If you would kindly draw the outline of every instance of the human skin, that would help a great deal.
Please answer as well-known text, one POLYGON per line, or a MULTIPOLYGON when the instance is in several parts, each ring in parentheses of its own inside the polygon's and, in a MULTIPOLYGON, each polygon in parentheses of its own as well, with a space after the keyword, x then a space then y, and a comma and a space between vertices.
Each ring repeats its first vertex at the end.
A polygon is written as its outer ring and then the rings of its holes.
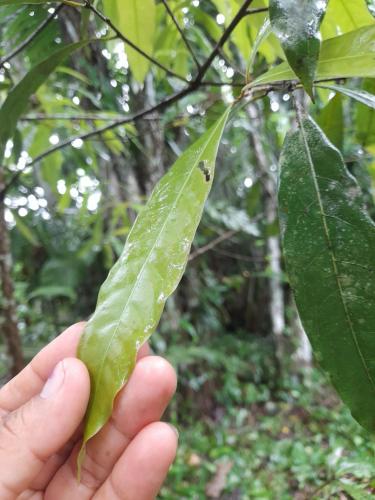
POLYGON ((112 415, 105 427, 87 444, 86 457, 82 466, 81 481, 77 482, 76 459, 82 436, 82 422, 88 401, 90 382, 86 367, 76 356, 77 346, 85 324, 79 323, 69 328, 41 351, 24 370, 0 390, 0 500, 29 499, 68 500, 149 500, 155 498, 175 457, 178 438, 175 428, 159 420, 176 389, 176 375, 171 365, 161 357, 151 355, 147 345, 141 349, 135 369, 129 381, 116 398, 112 415))

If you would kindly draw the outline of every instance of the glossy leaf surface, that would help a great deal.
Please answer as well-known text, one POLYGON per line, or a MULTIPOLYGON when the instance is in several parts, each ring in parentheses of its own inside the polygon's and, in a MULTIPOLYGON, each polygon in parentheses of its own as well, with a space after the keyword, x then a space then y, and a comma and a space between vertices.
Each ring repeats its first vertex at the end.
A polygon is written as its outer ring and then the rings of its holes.
POLYGON ((49 76, 71 53, 89 43, 88 41, 84 41, 66 46, 53 53, 52 55, 32 68, 25 76, 8 94, 0 110, 0 160, 3 156, 6 142, 12 137, 16 129, 17 122, 26 109, 31 95, 35 93, 40 86, 44 83, 49 76))
MULTIPOLYGON (((148 55, 152 56, 154 43, 155 25, 156 21, 155 0, 104 0, 103 5, 105 14, 110 18, 115 25, 127 38, 148 55)), ((127 45, 126 50, 130 67, 135 78, 139 83, 143 83, 150 66, 150 62, 142 55, 127 45)))
MULTIPOLYGON (((375 54, 375 25, 364 27, 341 36, 336 37, 323 42, 315 80, 319 80, 334 79, 339 78, 364 77, 375 78, 375 66, 374 62, 375 54)), ((287 63, 282 63, 254 80, 254 84, 261 84, 293 80, 297 79, 296 75, 287 63)))
POLYGON ((294 0, 270 0, 269 11, 272 26, 282 46, 289 64, 302 83, 308 94, 313 98, 313 82, 315 77, 320 51, 321 44, 319 32, 319 27, 326 9, 328 0, 301 0, 297 2, 294 0))
POLYGON ((319 87, 329 89, 343 94, 362 103, 363 104, 375 110, 375 95, 368 92, 364 90, 355 90, 338 85, 319 85, 319 87))
POLYGON ((157 326, 167 298, 173 293, 183 274, 192 242, 203 211, 204 204, 211 187, 218 147, 229 112, 229 109, 208 131, 181 156, 156 186, 147 204, 138 217, 129 235, 122 255, 110 272, 107 279, 100 289, 96 311, 88 323, 79 348, 79 355, 89 369, 92 385, 84 435, 84 443, 99 431, 110 415, 115 396, 129 377, 134 367, 137 351, 153 332, 157 326))
POLYGON ((280 215, 285 261, 301 320, 313 346, 317 360, 328 373, 333 384, 357 421, 371 432, 375 432, 375 329, 375 225, 365 211, 361 192, 355 180, 347 170, 340 153, 328 140, 316 124, 309 118, 302 122, 301 129, 287 137, 282 151, 279 196, 280 215))

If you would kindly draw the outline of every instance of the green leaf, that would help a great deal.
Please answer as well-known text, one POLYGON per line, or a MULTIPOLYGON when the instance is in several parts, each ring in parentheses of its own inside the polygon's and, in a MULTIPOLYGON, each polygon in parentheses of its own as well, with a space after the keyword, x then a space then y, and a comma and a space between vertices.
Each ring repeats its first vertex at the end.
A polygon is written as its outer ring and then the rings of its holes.
POLYGON ((352 31, 371 24, 375 21, 369 10, 365 0, 330 0, 328 6, 321 28, 322 35, 324 39, 329 38, 352 31))
MULTIPOLYGON (((154 38, 156 22, 156 13, 154 0, 124 0, 106 0, 103 4, 105 14, 111 19, 114 24, 127 38, 148 55, 152 56, 154 45, 154 38)), ((139 83, 143 83, 150 66, 149 60, 130 47, 126 47, 130 67, 135 78, 139 83)))
POLYGON ((264 22, 259 31, 253 45, 248 65, 247 70, 248 79, 249 81, 249 76, 253 70, 254 65, 257 53, 259 49, 262 44, 272 32, 270 21, 268 17, 267 17, 264 22))
POLYGON ((363 198, 357 183, 346 168, 340 152, 332 146, 317 125, 310 118, 302 121, 300 130, 287 136, 282 152, 279 194, 279 205, 285 261, 301 320, 313 346, 317 360, 328 373, 334 386, 359 423, 371 432, 375 432, 375 275, 375 226, 363 207, 363 198))
POLYGON ((340 482, 339 485, 341 492, 344 492, 350 495, 350 497, 354 500, 370 500, 374 498, 373 495, 365 490, 364 487, 354 484, 350 484, 342 482, 340 482))
POLYGON ((29 296, 29 300, 39 297, 49 299, 54 299, 58 297, 64 297, 69 299, 74 302, 77 298, 75 291, 71 288, 67 286, 61 285, 52 285, 50 286, 45 286, 36 288, 29 296))
POLYGON ((337 85, 322 85, 322 84, 318 87, 329 89, 343 94, 362 103, 363 104, 375 110, 375 95, 372 94, 363 90, 355 90, 341 86, 337 85))
POLYGON ((339 93, 332 98, 319 115, 317 121, 319 125, 332 143, 339 149, 343 149, 344 135, 344 119, 342 99, 339 93))
POLYGON ((321 46, 319 27, 327 7, 328 0, 301 0, 297 2, 294 0, 270 0, 269 10, 271 25, 281 44, 285 53, 287 59, 291 67, 300 80, 308 94, 313 100, 313 84, 316 72, 321 46))
POLYGON ((134 367, 137 351, 153 332, 158 324, 166 300, 174 291, 183 274, 193 238, 200 220, 204 204, 211 187, 217 150, 229 113, 228 109, 217 122, 177 160, 175 164, 156 186, 147 204, 138 217, 129 235, 122 255, 110 272, 107 279, 100 289, 96 311, 86 327, 79 349, 79 356, 86 364, 90 372, 92 387, 84 434, 84 443, 98 432, 110 416, 114 398, 129 377, 134 367))
POLYGON ((64 59, 78 49, 90 42, 87 40, 65 46, 54 53, 46 59, 32 68, 24 77, 9 93, 0 110, 0 162, 3 157, 6 142, 12 137, 16 129, 17 122, 26 109, 31 95, 44 83, 49 76, 64 59))
MULTIPOLYGON (((356 135, 359 142, 364 148, 369 149, 375 154, 375 111, 367 106, 362 104, 357 104, 356 117, 356 135)), ((363 87, 365 92, 375 94, 375 80, 366 80, 363 87)))
POLYGON ((33 246, 40 246, 40 243, 37 237, 33 231, 24 223, 21 217, 20 217, 15 213, 13 213, 13 216, 16 222, 16 228, 25 239, 33 246))
MULTIPOLYGON (((375 78, 375 66, 374 62, 375 54, 375 25, 356 30, 341 36, 330 39, 323 42, 315 80, 317 81, 322 80, 342 78, 361 77, 375 78)), ((296 75, 287 63, 282 63, 256 79, 253 86, 280 81, 288 81, 297 79, 296 75)))

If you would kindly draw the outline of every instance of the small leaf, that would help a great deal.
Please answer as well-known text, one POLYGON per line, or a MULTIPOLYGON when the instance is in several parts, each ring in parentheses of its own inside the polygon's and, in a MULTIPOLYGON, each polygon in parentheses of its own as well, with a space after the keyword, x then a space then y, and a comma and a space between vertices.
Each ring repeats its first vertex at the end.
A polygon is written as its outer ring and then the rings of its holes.
POLYGON ((342 482, 338 484, 340 485, 338 486, 342 489, 339 491, 347 493, 354 500, 370 500, 374 498, 373 494, 370 493, 365 490, 364 487, 355 484, 351 484, 342 482))
POLYGON ((317 359, 330 376, 332 383, 359 423, 371 432, 375 431, 375 301, 375 226, 364 208, 362 195, 356 182, 346 168, 341 154, 327 139, 311 118, 301 122, 301 129, 287 137, 282 151, 279 193, 279 205, 284 252, 287 269, 301 319, 312 344, 317 359))
POLYGON ((270 0, 269 12, 272 26, 282 46, 289 64, 300 80, 309 96, 313 99, 313 84, 316 72, 320 51, 321 44, 319 30, 320 25, 327 7, 328 0, 301 0, 297 2, 294 0, 270 0))
POLYGON ((22 114, 26 109, 31 95, 37 91, 40 86, 44 83, 49 76, 56 68, 60 64, 71 54, 77 50, 90 42, 87 40, 68 45, 58 50, 46 59, 32 68, 24 77, 9 93, 0 110, 0 161, 2 160, 6 143, 12 137, 15 132, 17 123, 22 114))
POLYGON ((96 311, 87 325, 79 347, 79 356, 86 363, 91 377, 92 389, 86 419, 83 445, 101 429, 111 414, 114 398, 129 377, 134 367, 137 351, 157 327, 166 300, 174 291, 183 274, 193 238, 200 220, 204 204, 211 187, 217 150, 229 112, 228 109, 214 125, 178 159, 174 165, 156 186, 147 204, 138 217, 129 235, 122 255, 110 272, 107 279, 100 289, 96 311))
MULTIPOLYGON (((323 42, 315 80, 317 81, 322 80, 357 77, 364 77, 375 78, 375 66, 374 62, 375 54, 375 25, 371 25, 351 32, 344 35, 329 39, 323 42)), ((256 79, 253 85, 258 85, 282 81, 288 81, 297 79, 296 75, 287 63, 282 63, 256 79)))
POLYGON ((23 222, 21 217, 20 217, 15 213, 13 213, 13 216, 16 222, 16 228, 20 233, 31 245, 36 247, 40 246, 40 243, 37 237, 33 231, 23 222))
POLYGON ((267 16, 264 22, 259 31, 253 45, 248 65, 247 71, 248 79, 253 70, 254 65, 257 53, 259 49, 262 44, 272 32, 270 21, 267 16))
MULTIPOLYGON (((154 45, 154 38, 156 23, 155 0, 105 0, 103 3, 105 13, 119 30, 133 43, 147 54, 152 56, 154 45)), ((143 83, 150 66, 150 61, 132 48, 127 45, 126 52, 128 56, 129 64, 135 79, 140 83, 143 83)))
POLYGON ((372 94, 363 90, 355 90, 344 87, 337 85, 324 85, 320 84, 319 87, 329 89, 334 91, 339 92, 347 96, 360 102, 373 109, 375 109, 375 95, 372 94))

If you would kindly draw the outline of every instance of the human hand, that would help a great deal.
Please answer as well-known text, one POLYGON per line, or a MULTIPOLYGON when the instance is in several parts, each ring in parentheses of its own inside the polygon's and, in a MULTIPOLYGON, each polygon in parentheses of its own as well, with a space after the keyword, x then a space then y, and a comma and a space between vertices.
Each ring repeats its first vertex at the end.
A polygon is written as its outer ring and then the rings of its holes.
POLYGON ((75 500, 93 499, 98 500, 149 500, 156 496, 175 456, 177 444, 177 434, 171 426, 159 421, 176 388, 176 375, 170 364, 162 358, 149 355, 148 345, 142 348, 134 371, 128 383, 117 396, 111 418, 102 430, 86 446, 86 457, 82 466, 81 483, 77 482, 76 462, 83 430, 82 423, 89 396, 89 375, 83 363, 75 357, 78 343, 85 324, 81 323, 72 326, 39 353, 24 370, 0 390, 0 500, 20 499, 75 500))

